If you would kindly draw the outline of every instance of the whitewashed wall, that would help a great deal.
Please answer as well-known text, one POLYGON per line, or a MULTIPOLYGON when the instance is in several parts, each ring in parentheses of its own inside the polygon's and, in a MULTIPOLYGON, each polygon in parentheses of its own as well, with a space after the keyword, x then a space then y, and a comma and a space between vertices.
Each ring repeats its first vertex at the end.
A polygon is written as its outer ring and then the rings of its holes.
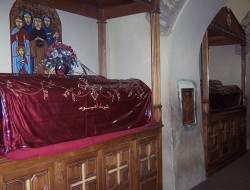
POLYGON ((72 47, 75 51, 79 60, 93 71, 94 73, 98 74, 98 27, 95 19, 93 19, 81 16, 63 11, 57 10, 58 13, 61 20, 62 28, 62 37, 63 37, 62 41, 66 44, 72 46, 72 47))
POLYGON ((10 38, 10 31, 9 16, 9 12, 14 2, 13 0, 8 1, 2 0, 0 1, 1 7, 0 16, 1 20, 0 35, 1 36, 0 39, 1 43, 0 44, 0 55, 1 59, 0 64, 0 72, 3 73, 10 73, 11 71, 11 57, 10 38))
POLYGON ((216 79, 221 80, 222 83, 226 85, 230 85, 232 84, 237 85, 241 88, 241 55, 238 54, 236 50, 236 46, 234 45, 228 45, 226 46, 218 46, 210 47, 209 50, 209 67, 210 79, 216 79))
MULTIPOLYGON (((72 46, 76 53, 78 57, 82 62, 84 64, 97 74, 98 72, 98 43, 97 39, 98 33, 97 27, 96 20, 69 13, 62 11, 57 11, 61 20, 62 28, 62 33, 63 43, 67 44, 72 46)), ((0 66, 0 73, 11 73, 11 59, 10 36, 10 28, 9 13, 14 2, 14 0, 0 0, 0 6, 1 4, 0 13, 1 22, 0 33, 0 55, 1 59, 0 66)))
POLYGON ((151 43, 150 28, 150 24, 145 18, 145 14, 139 14, 135 16, 135 15, 117 18, 116 19, 108 20, 107 25, 108 57, 108 76, 112 78, 139 78, 143 80, 147 85, 151 87, 151 43))

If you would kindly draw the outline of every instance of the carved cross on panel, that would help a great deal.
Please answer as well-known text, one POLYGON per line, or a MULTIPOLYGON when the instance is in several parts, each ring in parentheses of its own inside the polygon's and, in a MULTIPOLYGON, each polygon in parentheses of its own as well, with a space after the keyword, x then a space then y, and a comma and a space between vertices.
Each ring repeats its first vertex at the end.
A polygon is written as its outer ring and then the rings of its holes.
POLYGON ((125 170, 123 169, 128 168, 128 164, 122 165, 121 164, 121 157, 120 153, 117 153, 116 158, 117 156, 117 167, 112 169, 108 171, 108 174, 117 173, 117 184, 119 185, 121 182, 121 174, 122 170, 125 170))
POLYGON ((87 190, 86 185, 87 183, 93 180, 96 180, 96 176, 89 176, 89 178, 86 174, 86 167, 85 163, 82 163, 81 166, 81 173, 82 177, 81 180, 78 181, 70 185, 71 188, 78 186, 82 186, 82 190, 87 190))
POLYGON ((155 160, 156 159, 156 155, 154 154, 152 154, 151 147, 151 145, 149 144, 147 144, 147 153, 146 157, 142 158, 141 157, 141 162, 147 162, 147 172, 151 171, 152 167, 151 164, 151 160, 155 160))
POLYGON ((216 149, 218 148, 218 132, 219 124, 215 123, 215 125, 211 127, 208 128, 209 140, 209 150, 216 149))

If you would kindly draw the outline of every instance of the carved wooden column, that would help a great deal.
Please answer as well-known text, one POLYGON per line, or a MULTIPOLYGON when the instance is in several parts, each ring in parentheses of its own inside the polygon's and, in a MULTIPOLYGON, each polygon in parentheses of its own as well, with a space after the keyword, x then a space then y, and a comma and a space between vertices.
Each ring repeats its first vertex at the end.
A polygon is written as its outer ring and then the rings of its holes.
POLYGON ((156 122, 160 122, 162 121, 161 100, 161 87, 160 80, 161 82, 160 71, 160 30, 159 19, 159 15, 158 11, 157 13, 153 12, 155 13, 151 13, 151 66, 152 74, 151 72, 152 82, 152 86, 153 106, 153 118, 156 122))
POLYGON ((201 48, 202 58, 201 63, 202 61, 202 112, 207 113, 209 112, 209 67, 208 42, 208 32, 206 31, 204 35, 201 48))
POLYGON ((243 106, 245 106, 246 108, 247 104, 246 89, 246 47, 245 45, 241 45, 241 88, 243 92, 244 96, 243 101, 243 106))
POLYGON ((107 68, 106 51, 106 23, 108 23, 104 20, 100 20, 97 22, 98 26, 98 56, 99 70, 99 74, 103 76, 107 77, 107 68))
POLYGON ((202 104, 202 112, 203 132, 204 150, 205 156, 206 170, 207 172, 208 162, 208 119, 207 115, 209 112, 210 107, 209 102, 209 58, 208 39, 208 32, 206 31, 203 37, 202 43, 201 46, 201 66, 202 72, 201 70, 202 80, 202 104))

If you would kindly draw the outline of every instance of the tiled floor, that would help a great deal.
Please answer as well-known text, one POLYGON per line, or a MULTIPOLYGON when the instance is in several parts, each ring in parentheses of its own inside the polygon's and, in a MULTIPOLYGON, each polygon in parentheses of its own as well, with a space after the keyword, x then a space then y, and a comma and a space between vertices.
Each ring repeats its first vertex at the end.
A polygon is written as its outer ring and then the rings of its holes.
POLYGON ((192 189, 193 190, 250 190, 250 150, 248 150, 247 153, 242 156, 242 157, 213 175, 203 182, 192 189))

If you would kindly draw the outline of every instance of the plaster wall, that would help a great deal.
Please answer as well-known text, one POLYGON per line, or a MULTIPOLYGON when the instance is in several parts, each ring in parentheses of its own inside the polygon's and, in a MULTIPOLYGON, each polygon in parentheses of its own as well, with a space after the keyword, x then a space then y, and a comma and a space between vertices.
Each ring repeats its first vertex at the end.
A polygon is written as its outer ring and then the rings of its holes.
MULTIPOLYGON (((81 16, 62 11, 58 10, 57 11, 61 20, 62 30, 62 39, 65 44, 72 46, 76 53, 79 60, 93 71, 93 72, 98 73, 98 40, 97 42, 98 30, 96 20, 81 16)), ((11 59, 10 36, 10 28, 9 13, 14 2, 14 0, 0 0, 1 7, 0 10, 1 25, 0 32, 1 39, 0 48, 0 55, 1 59, 0 66, 0 73, 12 73, 11 66, 11 59)))
POLYGON ((246 14, 250 9, 250 1, 248 0, 228 0, 228 1, 225 6, 229 7, 232 11, 239 22, 243 21, 242 20, 246 14))
POLYGON ((227 85, 231 85, 232 84, 237 85, 241 88, 241 55, 237 54, 235 48, 237 47, 238 48, 240 46, 230 45, 228 46, 214 46, 209 48, 209 73, 210 79, 216 79, 221 80, 223 84, 227 85))
MULTIPOLYGON (((224 0, 211 1, 191 0, 193 1, 188 1, 179 14, 171 33, 168 37, 169 39, 169 45, 166 51, 165 55, 167 58, 166 64, 170 64, 169 68, 168 79, 170 82, 171 89, 170 94, 170 102, 171 106, 169 112, 171 116, 171 124, 173 140, 173 164, 175 189, 182 190, 189 189, 205 179, 205 168, 203 143, 202 132, 201 101, 200 93, 199 55, 201 42, 205 31, 210 22, 226 1, 224 0), (177 94, 178 91, 177 86, 177 80, 189 80, 193 81, 197 88, 197 127, 193 130, 187 131, 183 130, 180 119, 179 104, 177 94)), ((169 187, 166 183, 164 187, 169 187)), ((162 65, 166 65, 163 62, 162 65)))
POLYGON ((134 15, 112 19, 107 21, 107 44, 108 61, 107 59, 108 67, 108 78, 121 78, 123 79, 128 78, 139 78, 143 80, 147 85, 151 87, 151 44, 150 27, 150 23, 146 20, 144 12, 143 14, 134 15))

